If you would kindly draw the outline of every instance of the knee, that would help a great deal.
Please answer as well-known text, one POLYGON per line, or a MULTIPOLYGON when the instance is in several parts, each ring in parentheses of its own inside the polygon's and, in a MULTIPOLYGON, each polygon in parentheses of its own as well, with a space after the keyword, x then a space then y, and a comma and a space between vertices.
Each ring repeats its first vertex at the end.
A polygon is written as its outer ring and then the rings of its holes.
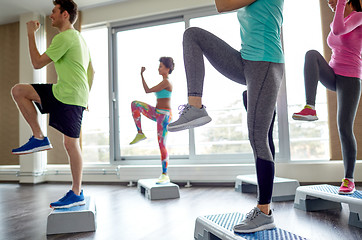
POLYGON ((138 101, 132 101, 131 106, 132 109, 136 108, 137 106, 138 101))
POLYGON ((321 54, 317 51, 315 50, 310 50, 306 53, 305 57, 305 61, 309 61, 315 59, 317 59, 317 56, 321 54))
POLYGON ((22 85, 20 84, 16 84, 13 88, 12 86, 11 93, 12 96, 15 100, 22 96, 22 85))
POLYGON ((168 153, 166 149, 167 148, 162 148, 160 149, 161 155, 161 157, 162 161, 167 160, 168 160, 168 153))
POLYGON ((72 152, 78 148, 79 147, 80 149, 79 143, 79 139, 71 139, 65 138, 63 144, 64 142, 64 147, 67 152, 72 152))
POLYGON ((339 134, 340 138, 342 141, 346 141, 348 139, 352 139, 354 138, 353 129, 353 128, 345 126, 349 124, 344 123, 342 124, 339 124, 338 129, 339 134))
POLYGON ((196 27, 190 27, 188 28, 184 31, 183 40, 185 42, 191 39, 196 35, 199 30, 200 32, 200 28, 196 27))

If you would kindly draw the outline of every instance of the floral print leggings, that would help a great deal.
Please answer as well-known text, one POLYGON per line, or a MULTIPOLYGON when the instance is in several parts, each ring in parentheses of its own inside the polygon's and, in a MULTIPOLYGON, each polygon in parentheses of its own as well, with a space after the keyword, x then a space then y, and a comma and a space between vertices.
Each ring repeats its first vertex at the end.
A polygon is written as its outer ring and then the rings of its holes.
POLYGON ((171 120, 172 115, 170 110, 163 109, 159 109, 149 105, 143 102, 138 101, 134 101, 131 103, 132 115, 136 125, 137 131, 142 132, 141 121, 141 113, 148 118, 152 120, 157 122, 157 133, 159 146, 161 154, 162 168, 162 173, 167 174, 168 163, 169 157, 166 147, 166 141, 168 132, 167 127, 171 120))

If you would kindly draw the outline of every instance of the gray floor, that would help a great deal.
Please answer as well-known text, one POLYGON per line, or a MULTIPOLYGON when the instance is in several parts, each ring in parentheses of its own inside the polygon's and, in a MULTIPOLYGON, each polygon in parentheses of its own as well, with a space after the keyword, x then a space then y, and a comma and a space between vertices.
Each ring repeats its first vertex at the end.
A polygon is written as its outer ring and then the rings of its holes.
MULTIPOLYGON (((96 232, 74 234, 66 234, 46 236, 46 225, 47 217, 50 212, 49 203, 56 200, 68 191, 69 184, 56 184, 20 185, 16 183, 0 183, 0 239, 92 239, 153 240, 193 240, 195 221, 198 216, 221 213, 238 212, 246 213, 255 206, 256 202, 255 194, 242 194, 234 191, 233 185, 223 186, 215 186, 195 185, 189 189, 182 186, 185 184, 180 184, 181 199, 151 201, 147 199, 134 187, 128 187, 124 184, 84 184, 84 194, 96 198, 97 214, 97 228, 96 232)), ((293 207, 293 201, 273 203, 274 215, 278 227, 306 238, 318 240, 324 239, 333 240, 345 240, 362 239, 362 229, 354 227, 348 225, 349 210, 347 205, 343 203, 342 210, 333 210, 317 212, 304 212, 293 207)), ((357 189, 362 190, 361 186, 357 189)))

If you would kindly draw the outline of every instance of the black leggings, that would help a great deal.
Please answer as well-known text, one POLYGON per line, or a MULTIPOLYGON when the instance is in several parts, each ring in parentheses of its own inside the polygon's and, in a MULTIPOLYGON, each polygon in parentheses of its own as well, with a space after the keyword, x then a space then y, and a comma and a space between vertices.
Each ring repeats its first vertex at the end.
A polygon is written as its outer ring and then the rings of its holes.
POLYGON ((345 178, 353 178, 355 165, 357 156, 357 143, 353 131, 353 127, 356 114, 359 103, 361 92, 361 81, 359 78, 347 77, 335 74, 333 70, 319 52, 314 50, 311 50, 306 53, 305 60, 304 74, 305 80, 306 102, 311 105, 315 105, 315 101, 318 82, 319 81, 328 89, 337 92, 337 122, 343 157, 345 172, 345 178))

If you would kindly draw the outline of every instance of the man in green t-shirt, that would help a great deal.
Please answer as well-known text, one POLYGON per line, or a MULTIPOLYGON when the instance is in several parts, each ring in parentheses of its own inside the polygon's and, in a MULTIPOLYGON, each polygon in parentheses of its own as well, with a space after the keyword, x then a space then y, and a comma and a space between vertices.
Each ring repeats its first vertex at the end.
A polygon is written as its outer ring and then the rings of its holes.
POLYGON ((87 107, 89 92, 91 88, 94 74, 89 51, 83 38, 78 31, 74 29, 73 25, 77 18, 77 5, 71 0, 53 0, 54 7, 51 14, 52 26, 58 29, 60 33, 55 36, 46 52, 40 55, 35 42, 35 32, 39 29, 40 25, 38 21, 29 21, 27 24, 30 57, 32 64, 35 69, 39 69, 54 61, 54 63, 58 77, 56 84, 18 84, 13 87, 11 92, 14 100, 23 116, 31 128, 33 135, 26 144, 16 149, 12 149, 12 153, 18 155, 51 149, 52 147, 47 137, 44 136, 37 119, 37 112, 33 103, 34 102, 42 114, 49 113, 49 125, 60 131, 63 135, 64 139, 64 146, 68 154, 72 175, 72 189, 62 198, 58 201, 50 204, 51 208, 66 208, 85 204, 83 192, 81 188, 83 163, 79 139, 83 113, 84 109, 87 107))

